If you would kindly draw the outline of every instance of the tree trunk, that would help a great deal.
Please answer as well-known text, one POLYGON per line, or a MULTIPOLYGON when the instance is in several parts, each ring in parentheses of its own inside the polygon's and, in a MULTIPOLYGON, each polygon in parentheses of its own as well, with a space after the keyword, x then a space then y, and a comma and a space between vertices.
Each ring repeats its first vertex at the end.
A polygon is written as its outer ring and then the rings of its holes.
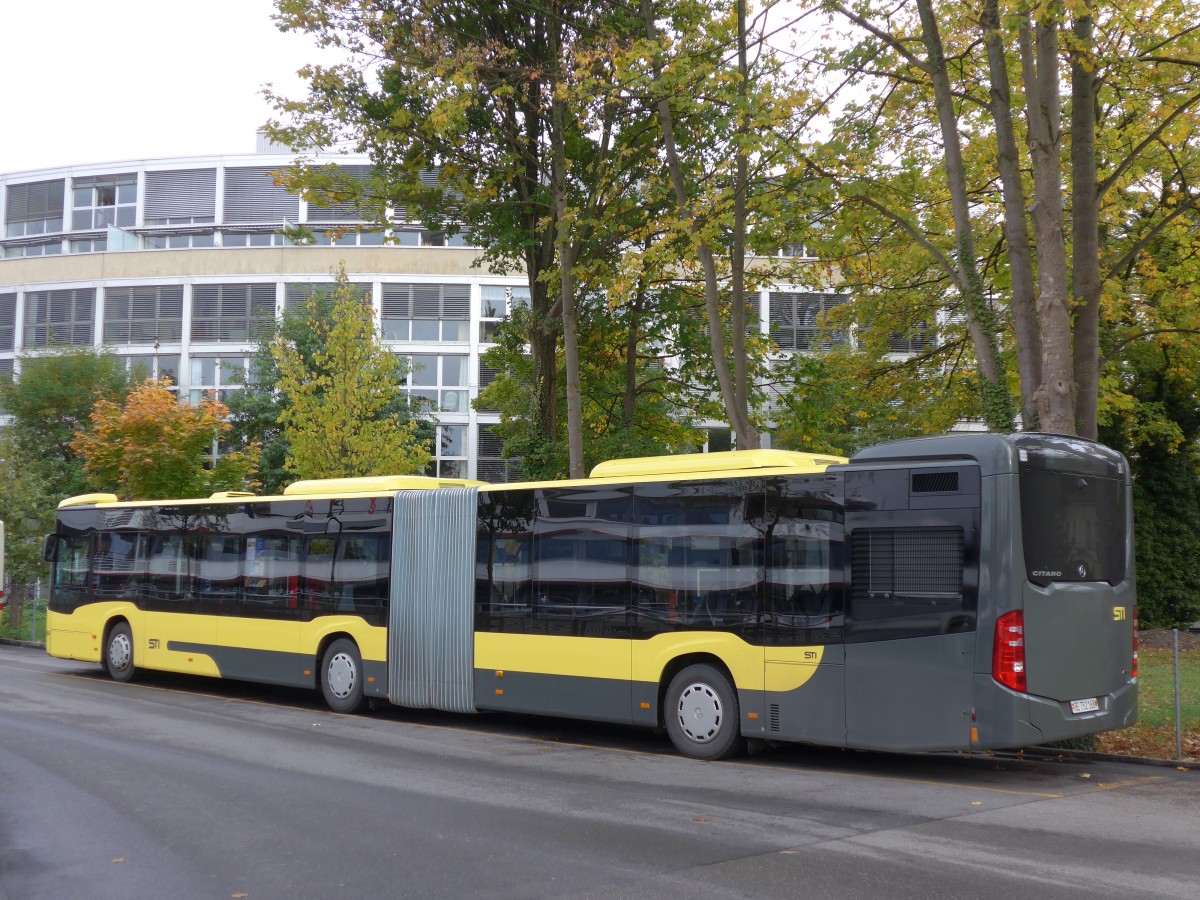
POLYGON ((998 327, 994 311, 984 295, 982 279, 979 273, 956 115, 942 44, 931 0, 918 0, 917 4, 922 26, 922 39, 928 55, 928 70, 932 80, 943 141, 945 170, 953 208, 960 285, 968 320, 968 329, 974 345, 980 377, 981 398, 986 424, 994 430, 1010 430, 1013 425, 1012 403, 1006 382, 1004 361, 998 350, 998 327))
POLYGON ((1060 150, 1061 146, 1060 95, 1058 84, 1058 52, 1055 13, 1060 9, 1057 3, 1045 14, 1047 20, 1032 26, 1028 18, 1021 24, 1021 48, 1027 95, 1027 113, 1030 149, 1036 199, 1031 210, 1037 253, 1039 288, 1037 307, 1041 335, 1043 380, 1034 395, 1040 429, 1051 433, 1076 434, 1075 412, 1076 386, 1074 381, 1066 253, 1063 228, 1060 150))
POLYGON ((997 137, 997 157, 1004 204, 1004 230, 1008 253, 1012 292, 1011 303, 1016 341, 1024 429, 1037 428, 1037 413, 1033 398, 1041 382, 1041 342, 1037 319, 1035 282, 1025 206, 1025 195, 1012 116, 1011 93, 1005 49, 999 31, 998 0, 985 0, 981 22, 989 59, 991 109, 997 137))
POLYGON ((1072 263, 1075 324, 1073 350, 1074 377, 1078 388, 1075 416, 1078 435, 1095 440, 1098 430, 1097 415, 1100 368, 1099 357, 1099 312, 1102 283, 1099 264, 1099 201, 1095 143, 1096 111, 1093 21, 1089 0, 1085 0, 1085 12, 1073 25, 1074 40, 1071 55, 1072 85, 1071 89, 1072 230, 1073 250, 1072 263))
POLYGON ((580 479, 585 477, 583 446, 582 409, 578 345, 578 316, 575 292, 574 264, 577 248, 572 239, 568 214, 565 115, 564 105, 559 88, 562 62, 557 28, 550 27, 554 70, 550 75, 550 138, 552 146, 552 185, 557 216, 555 242, 557 250, 563 331, 568 437, 569 478, 580 479))
MULTIPOLYGON (((697 252, 704 276, 705 292, 705 305, 710 334, 710 345, 720 393, 729 423, 737 437, 739 446, 757 447, 760 440, 757 430, 750 421, 747 407, 738 405, 736 387, 730 371, 724 342, 723 323, 720 307, 720 286, 714 252, 707 241, 702 238, 689 199, 674 132, 673 114, 667 99, 662 97, 656 105, 663 133, 664 153, 679 215, 686 222, 691 233, 697 237, 697 252)), ((651 0, 641 0, 642 12, 648 39, 652 42, 657 41, 657 30, 651 0)))

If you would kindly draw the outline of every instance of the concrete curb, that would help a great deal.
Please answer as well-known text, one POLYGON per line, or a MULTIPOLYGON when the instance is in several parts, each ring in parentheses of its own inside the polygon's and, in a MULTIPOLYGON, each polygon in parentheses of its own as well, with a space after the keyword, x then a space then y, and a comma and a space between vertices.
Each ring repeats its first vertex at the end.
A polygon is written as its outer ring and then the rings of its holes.
MULTIPOLYGON (((44 650, 45 646, 44 642, 35 642, 4 638, 0 638, 0 645, 18 646, 27 648, 44 650)), ((0 900, 4 900, 1 896, 0 900)))

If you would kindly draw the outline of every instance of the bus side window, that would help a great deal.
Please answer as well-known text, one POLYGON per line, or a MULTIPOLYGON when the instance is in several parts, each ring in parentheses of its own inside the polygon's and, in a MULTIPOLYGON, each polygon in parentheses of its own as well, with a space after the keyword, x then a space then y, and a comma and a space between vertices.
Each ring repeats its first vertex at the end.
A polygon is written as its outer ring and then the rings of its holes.
POLYGON ((338 613, 360 615, 373 624, 383 624, 383 615, 387 599, 389 576, 390 538, 377 535, 343 535, 339 540, 337 558, 334 567, 335 594, 334 598, 334 611, 338 613))
POLYGON ((183 604, 191 600, 190 575, 194 566, 186 553, 183 532, 157 532, 147 536, 144 597, 145 608, 154 610, 184 612, 183 604))
POLYGON ((199 537, 196 545, 198 595, 203 606, 202 612, 217 615, 237 615, 240 598, 240 567, 242 552, 242 538, 233 535, 216 534, 199 537))
POLYGON ((294 618, 298 616, 299 605, 300 559, 300 542, 298 537, 289 534, 269 533, 248 536, 246 540, 242 603, 243 615, 270 618, 294 618))

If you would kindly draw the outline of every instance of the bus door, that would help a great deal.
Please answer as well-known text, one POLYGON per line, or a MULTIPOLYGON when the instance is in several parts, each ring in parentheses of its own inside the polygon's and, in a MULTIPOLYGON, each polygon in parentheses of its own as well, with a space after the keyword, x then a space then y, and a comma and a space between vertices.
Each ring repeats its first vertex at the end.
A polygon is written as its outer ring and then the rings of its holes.
POLYGON ((977 465, 947 465, 886 467, 846 471, 846 529, 849 548, 849 583, 845 654, 847 746, 864 749, 921 750, 969 747, 970 739, 978 582, 980 477, 977 465))

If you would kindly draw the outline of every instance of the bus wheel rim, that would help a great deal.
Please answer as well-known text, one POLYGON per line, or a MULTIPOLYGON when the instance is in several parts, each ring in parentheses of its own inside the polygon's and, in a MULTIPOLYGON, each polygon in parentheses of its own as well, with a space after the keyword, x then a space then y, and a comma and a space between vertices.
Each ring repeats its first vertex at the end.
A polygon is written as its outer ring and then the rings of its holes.
POLYGON ((327 671, 327 682, 330 690, 337 698, 345 698, 351 695, 354 689, 356 680, 356 668, 353 660, 348 654, 339 652, 332 657, 329 663, 327 671))
POLYGON ((701 683, 694 683, 685 688, 680 695, 677 712, 679 724, 684 734, 691 740, 697 743, 707 743, 715 739, 721 730, 724 714, 720 697, 711 686, 701 683))
POLYGON ((112 666, 116 669, 123 669, 129 664, 132 654, 131 644, 127 635, 122 632, 113 636, 109 645, 109 659, 112 666))

